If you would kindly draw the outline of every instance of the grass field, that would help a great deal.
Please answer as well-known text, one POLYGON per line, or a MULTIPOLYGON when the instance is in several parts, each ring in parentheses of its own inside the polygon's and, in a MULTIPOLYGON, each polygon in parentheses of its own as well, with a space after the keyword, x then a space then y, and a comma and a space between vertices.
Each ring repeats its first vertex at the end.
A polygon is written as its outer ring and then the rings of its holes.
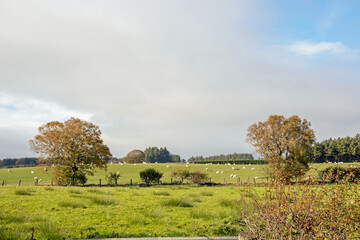
MULTIPOLYGON (((241 212, 243 205, 242 200, 260 196, 266 189, 262 187, 250 187, 231 185, 226 186, 200 187, 193 185, 178 185, 143 187, 49 187, 51 177, 49 173, 44 173, 42 168, 18 168, 16 169, 0 169, 0 178, 7 181, 7 186, 0 186, 0 239, 30 239, 33 235, 33 239, 58 239, 107 237, 206 236, 217 236, 236 235, 245 229, 241 224, 242 217, 241 212), (42 180, 38 186, 33 186, 35 176, 42 180), (16 186, 19 179, 23 180, 21 186, 16 186)), ((258 176, 257 182, 266 181, 264 165, 195 165, 188 165, 191 171, 200 171, 208 173, 213 182, 224 182, 235 183, 238 179, 230 178, 230 174, 235 174, 245 182, 258 176)), ((108 166, 108 171, 121 171, 120 183, 128 183, 132 178, 134 183, 140 182, 139 171, 149 167, 153 167, 164 173, 163 182, 170 182, 172 170, 181 167, 186 167, 186 164, 146 164, 128 165, 113 164, 108 166)), ((106 171, 97 171, 95 176, 90 177, 89 183, 97 184, 99 178, 105 180, 106 171)), ((325 168, 335 164, 312 164, 310 174, 325 168)))
MULTIPOLYGON (((207 173, 213 183, 237 183, 239 180, 244 183, 248 182, 253 183, 255 178, 258 183, 267 181, 265 170, 265 165, 218 165, 214 164, 210 165, 200 164, 188 164, 189 171, 199 171, 207 173), (237 175, 235 179, 229 176, 231 175, 237 175)), ((165 174, 161 180, 164 183, 171 183, 171 173, 174 169, 181 168, 186 168, 186 164, 126 164, 122 165, 118 164, 109 164, 107 172, 103 170, 97 170, 94 176, 89 176, 88 184, 99 184, 99 179, 102 179, 102 184, 106 184, 105 175, 109 172, 120 172, 121 176, 118 182, 120 184, 129 184, 131 178, 134 185, 140 183, 139 171, 152 167, 165 174)), ((29 167, 26 168, 0 169, 0 185, 5 180, 7 184, 15 186, 21 179, 21 185, 34 185, 34 176, 41 180, 38 185, 50 185, 51 181, 51 172, 45 172, 43 167, 29 167)), ((334 166, 334 164, 325 163, 327 164, 311 164, 312 167, 310 173, 316 169, 320 170, 330 166, 334 166)), ((347 166, 351 164, 344 164, 341 166, 347 166)))
MULTIPOLYGON (((25 186, 8 186, 0 188, 0 239, 27 239, 34 231, 34 238, 39 239, 86 238, 104 237, 157 236, 213 236, 236 235, 242 230, 238 222, 240 218, 239 207, 240 191, 249 191, 244 187, 193 187, 187 186, 153 187, 148 188, 132 187, 115 188, 107 187, 100 188, 25 186)), ((253 194, 249 192, 249 197, 253 194)))

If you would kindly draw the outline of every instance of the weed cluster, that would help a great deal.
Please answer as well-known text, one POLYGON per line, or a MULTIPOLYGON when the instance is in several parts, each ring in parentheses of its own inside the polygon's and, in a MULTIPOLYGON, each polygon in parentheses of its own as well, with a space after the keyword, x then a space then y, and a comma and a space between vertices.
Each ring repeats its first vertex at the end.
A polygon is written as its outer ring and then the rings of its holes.
POLYGON ((275 183, 269 187, 263 196, 257 196, 251 199, 247 198, 243 198, 243 223, 247 228, 249 237, 260 239, 358 239, 360 236, 360 227, 358 223, 360 222, 360 190, 359 185, 349 183, 344 181, 336 185, 326 184, 316 184, 313 182, 299 183, 295 185, 287 185, 283 183, 275 183))

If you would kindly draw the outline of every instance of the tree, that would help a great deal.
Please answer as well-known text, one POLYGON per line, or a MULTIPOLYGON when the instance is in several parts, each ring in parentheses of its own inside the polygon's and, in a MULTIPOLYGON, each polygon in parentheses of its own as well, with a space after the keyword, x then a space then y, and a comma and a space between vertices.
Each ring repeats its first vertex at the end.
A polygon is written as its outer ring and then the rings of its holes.
MULTIPOLYGON (((172 157, 170 153, 167 149, 166 147, 158 149, 160 148, 156 147, 149 147, 144 150, 145 157, 145 162, 155 163, 156 162, 160 163, 173 162, 175 158, 176 161, 177 156, 172 157)), ((180 161, 180 155, 178 158, 179 158, 180 161)))
POLYGON ((137 150, 135 149, 128 153, 122 160, 123 162, 128 163, 141 163, 145 161, 145 154, 141 150, 137 150))
POLYGON ((314 131, 310 128, 311 124, 305 119, 301 120, 298 116, 294 115, 288 118, 280 115, 271 115, 267 121, 255 123, 248 128, 247 141, 253 145, 258 153, 262 154, 268 162, 270 176, 278 180, 282 180, 289 181, 292 177, 301 175, 304 170, 308 170, 308 155, 306 154, 310 149, 312 144, 315 140, 314 131))
POLYGON ((66 180, 70 180, 71 185, 74 185, 76 180, 86 181, 85 175, 91 175, 95 172, 95 167, 106 169, 106 162, 110 159, 111 155, 109 148, 104 144, 101 136, 101 132, 98 126, 80 119, 73 117, 63 122, 53 121, 45 124, 39 127, 39 134, 34 137, 34 139, 29 141, 32 150, 41 155, 39 161, 48 165, 52 164, 56 165, 55 170, 65 174, 59 174, 66 180))
POLYGON ((182 183, 184 179, 186 179, 190 177, 190 172, 188 168, 179 168, 172 171, 172 176, 176 178, 177 178, 178 183, 182 183))
POLYGON ((159 182, 160 178, 162 178, 163 174, 153 168, 149 168, 144 170, 139 173, 141 178, 143 182, 145 182, 148 187, 151 183, 159 182))

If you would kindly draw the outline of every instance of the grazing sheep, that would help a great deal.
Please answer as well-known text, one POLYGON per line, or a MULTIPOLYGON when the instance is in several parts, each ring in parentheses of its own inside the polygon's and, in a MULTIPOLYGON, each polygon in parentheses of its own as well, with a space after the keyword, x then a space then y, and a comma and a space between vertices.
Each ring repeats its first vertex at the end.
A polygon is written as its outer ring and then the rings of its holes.
POLYGON ((31 174, 34 174, 34 171, 31 171, 31 174))
POLYGON ((242 168, 245 169, 245 167, 242 168))
POLYGON ((233 178, 236 178, 237 176, 238 175, 233 175, 233 178))
POLYGON ((255 168, 250 169, 253 170, 255 170, 255 168))
POLYGON ((11 172, 11 170, 8 170, 8 172, 11 172))
POLYGON ((168 168, 169 168, 169 165, 165 166, 168 168))
POLYGON ((232 167, 233 170, 236 168, 232 167))
POLYGON ((218 172, 220 171, 216 171, 216 174, 220 173, 218 172))
POLYGON ((188 167, 188 165, 185 166, 188 167))
POLYGON ((258 179, 258 177, 254 177, 254 179, 258 179))
POLYGON ((206 168, 206 172, 208 169, 209 168, 206 168))
POLYGON ((37 180, 38 178, 39 177, 34 177, 34 180, 37 180))
POLYGON ((223 172, 224 171, 221 171, 221 175, 223 172))

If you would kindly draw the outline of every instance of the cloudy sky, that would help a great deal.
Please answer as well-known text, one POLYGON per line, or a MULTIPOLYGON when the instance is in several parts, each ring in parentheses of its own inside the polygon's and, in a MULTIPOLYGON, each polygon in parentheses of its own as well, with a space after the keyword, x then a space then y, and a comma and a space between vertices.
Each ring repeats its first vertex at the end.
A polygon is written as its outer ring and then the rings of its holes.
POLYGON ((116 157, 122 157, 132 149, 144 149, 150 146, 166 146, 173 153, 179 154, 186 159, 194 155, 204 156, 237 152, 254 152, 245 140, 248 126, 256 122, 266 120, 270 114, 297 115, 311 122, 318 140, 334 137, 353 136, 360 130, 360 5, 359 1, 320 1, 190 0, 138 0, 116 1, 106 0, 10 1, 0 0, 0 158, 34 156, 30 151, 28 141, 36 135, 38 126, 53 120, 63 121, 72 116, 93 122, 101 128, 104 140, 116 157))

